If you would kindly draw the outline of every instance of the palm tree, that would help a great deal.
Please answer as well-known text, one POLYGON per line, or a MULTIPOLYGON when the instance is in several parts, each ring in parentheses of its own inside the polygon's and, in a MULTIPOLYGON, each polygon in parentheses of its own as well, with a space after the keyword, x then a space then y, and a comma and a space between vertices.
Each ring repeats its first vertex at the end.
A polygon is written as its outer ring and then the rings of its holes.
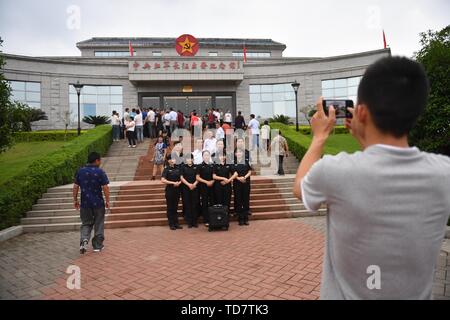
POLYGON ((107 116, 86 116, 83 118, 83 122, 97 126, 107 124, 111 123, 110 122, 110 118, 107 116))

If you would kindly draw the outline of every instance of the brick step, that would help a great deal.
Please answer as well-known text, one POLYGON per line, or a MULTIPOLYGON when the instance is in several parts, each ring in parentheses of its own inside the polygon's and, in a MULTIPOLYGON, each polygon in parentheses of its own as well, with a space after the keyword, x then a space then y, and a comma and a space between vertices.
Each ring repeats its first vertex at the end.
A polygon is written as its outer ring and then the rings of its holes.
MULTIPOLYGON (((166 199, 139 199, 141 200, 127 201, 115 201, 113 205, 113 209, 118 208, 124 207, 132 205, 133 206, 143 206, 162 205, 166 205, 166 199)), ((292 196, 291 198, 270 198, 272 199, 262 198, 257 199, 251 198, 249 203, 256 204, 275 204, 283 202, 291 204, 292 203, 299 203, 298 199, 297 199, 292 196)), ((233 203, 233 196, 232 199, 231 203, 233 203)), ((180 207, 181 205, 181 199, 180 201, 180 207)))
MULTIPOLYGON (((164 196, 164 191, 163 189, 159 190, 154 190, 150 191, 148 190, 145 189, 141 190, 128 190, 122 191, 118 194, 121 196, 130 195, 148 195, 149 197, 154 196, 161 197, 159 196, 164 196)), ((251 193, 254 194, 266 194, 269 196, 275 192, 279 192, 283 193, 290 192, 292 193, 292 186, 288 187, 278 188, 261 189, 253 188, 253 184, 251 188, 251 193)))
MULTIPOLYGON (((306 210, 286 211, 280 211, 268 213, 260 213, 251 215, 249 220, 279 219, 286 218, 296 218, 325 215, 326 211, 324 208, 315 213, 311 213, 306 210)), ((153 219, 122 220, 105 221, 105 228, 120 228, 135 227, 158 226, 167 226, 167 218, 157 218, 153 219)), ((65 223, 43 224, 35 224, 23 225, 23 231, 28 233, 31 232, 49 232, 72 231, 79 231, 81 223, 79 222, 75 222, 73 223, 65 223)), ((184 219, 180 217, 179 222, 184 225, 184 219)), ((236 217, 232 217, 230 221, 235 221, 236 217)), ((201 223, 201 217, 198 222, 201 223)))
MULTIPOLYGON (((150 193, 146 195, 120 195, 116 197, 116 201, 133 201, 137 200, 146 199, 158 201, 158 199, 154 199, 155 195, 151 193, 150 193)), ((291 192, 281 193, 274 193, 270 195, 271 199, 283 199, 287 198, 292 197, 292 190, 291 192)), ((265 194, 250 194, 250 199, 253 200, 263 199, 267 199, 268 196, 265 194)), ((233 196, 232 194, 232 198, 233 200, 233 196)), ((164 196, 163 194, 160 195, 164 196)))
MULTIPOLYGON (((68 197, 56 198, 44 198, 38 199, 37 205, 38 204, 55 204, 72 203, 72 196, 66 196, 68 197)), ((115 201, 117 198, 117 194, 110 194, 110 201, 115 201)))
MULTIPOLYGON (((263 204, 259 205, 259 203, 251 202, 250 207, 252 212, 267 212, 273 210, 290 210, 305 209, 304 205, 300 203, 285 203, 281 200, 277 203, 263 204)), ((140 206, 116 207, 111 208, 111 214, 122 213, 150 212, 166 212, 167 205, 140 206)), ((180 202, 177 209, 181 210, 182 206, 180 202)), ((231 211, 233 208, 233 204, 231 204, 231 211)))

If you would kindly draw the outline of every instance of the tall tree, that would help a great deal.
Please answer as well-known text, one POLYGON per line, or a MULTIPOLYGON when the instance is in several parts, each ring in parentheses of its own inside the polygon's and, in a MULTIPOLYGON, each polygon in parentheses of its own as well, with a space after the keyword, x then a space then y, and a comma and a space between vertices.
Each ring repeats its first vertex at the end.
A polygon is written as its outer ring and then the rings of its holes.
MULTIPOLYGON (((12 136, 11 129, 9 125, 8 117, 10 116, 11 104, 10 99, 11 89, 3 74, 2 70, 5 63, 3 55, 0 49, 0 153, 4 151, 11 146, 12 142, 12 136)), ((0 37, 0 48, 2 45, 3 41, 0 37)))
POLYGON ((422 48, 415 54, 415 59, 424 66, 429 78, 430 84, 430 94, 429 101, 424 114, 419 119, 417 124, 410 134, 410 144, 418 146, 421 150, 450 155, 450 26, 448 26, 439 31, 429 31, 421 34, 421 44, 422 48))

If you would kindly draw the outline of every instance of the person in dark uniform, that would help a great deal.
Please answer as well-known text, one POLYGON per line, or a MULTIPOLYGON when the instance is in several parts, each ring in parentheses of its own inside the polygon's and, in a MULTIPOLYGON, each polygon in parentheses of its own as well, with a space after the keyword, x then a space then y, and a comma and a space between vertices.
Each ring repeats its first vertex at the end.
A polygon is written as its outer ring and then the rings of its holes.
POLYGON ((196 227, 194 228, 198 228, 197 219, 199 208, 199 191, 197 178, 198 170, 198 166, 193 164, 193 156, 194 155, 190 154, 185 157, 184 165, 181 168, 181 180, 183 184, 182 189, 182 198, 184 218, 189 228, 196 227))
POLYGON ((175 166, 175 161, 169 154, 167 158, 168 164, 162 173, 161 182, 166 184, 165 192, 165 196, 167 204, 167 215, 170 229, 173 230, 182 229, 178 221, 178 215, 177 210, 180 197, 180 191, 181 179, 180 168, 175 166))
POLYGON ((237 162, 233 166, 233 174, 232 178, 233 180, 234 202, 235 213, 236 213, 239 219, 239 225, 249 225, 248 220, 249 213, 250 207, 250 177, 252 172, 250 165, 246 162, 244 153, 241 149, 237 149, 235 154, 237 162))
POLYGON ((232 171, 232 165, 226 163, 226 157, 224 153, 218 154, 219 163, 214 165, 213 178, 215 180, 214 187, 214 196, 215 204, 220 204, 228 207, 229 209, 230 205, 232 188, 232 183, 233 179, 231 179, 233 174, 232 171))
POLYGON ((204 222, 206 226, 209 226, 209 221, 208 208, 214 204, 214 193, 213 187, 214 183, 213 174, 214 165, 210 161, 210 152, 206 150, 202 152, 203 162, 199 167, 197 177, 197 181, 199 181, 200 185, 201 210, 204 222))
MULTIPOLYGON (((251 161, 251 157, 250 152, 249 150, 245 148, 245 139, 241 137, 238 137, 236 141, 236 146, 234 154, 234 164, 238 163, 237 162, 236 156, 235 154, 238 149, 243 151, 244 153, 245 163, 246 163, 250 166, 251 161)), ((249 185, 249 194, 251 191, 251 185, 249 185)), ((251 211, 249 210, 248 214, 251 215, 252 215, 251 211)))

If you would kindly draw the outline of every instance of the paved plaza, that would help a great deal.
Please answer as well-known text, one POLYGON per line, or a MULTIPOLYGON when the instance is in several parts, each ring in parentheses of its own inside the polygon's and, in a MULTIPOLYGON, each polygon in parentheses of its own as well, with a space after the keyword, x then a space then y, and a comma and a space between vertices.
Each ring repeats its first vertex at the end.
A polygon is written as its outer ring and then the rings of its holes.
POLYGON ((0 244, 0 299, 7 299, 232 299, 319 299, 324 240, 325 217, 308 218, 252 221, 250 227, 240 227, 233 222, 228 232, 210 232, 204 227, 171 231, 166 227, 111 229, 106 231, 105 250, 100 253, 89 252, 81 257, 78 250, 78 232, 24 234, 0 244), (68 290, 66 283, 71 274, 65 273, 69 266, 78 266, 81 271, 81 289, 68 290))

